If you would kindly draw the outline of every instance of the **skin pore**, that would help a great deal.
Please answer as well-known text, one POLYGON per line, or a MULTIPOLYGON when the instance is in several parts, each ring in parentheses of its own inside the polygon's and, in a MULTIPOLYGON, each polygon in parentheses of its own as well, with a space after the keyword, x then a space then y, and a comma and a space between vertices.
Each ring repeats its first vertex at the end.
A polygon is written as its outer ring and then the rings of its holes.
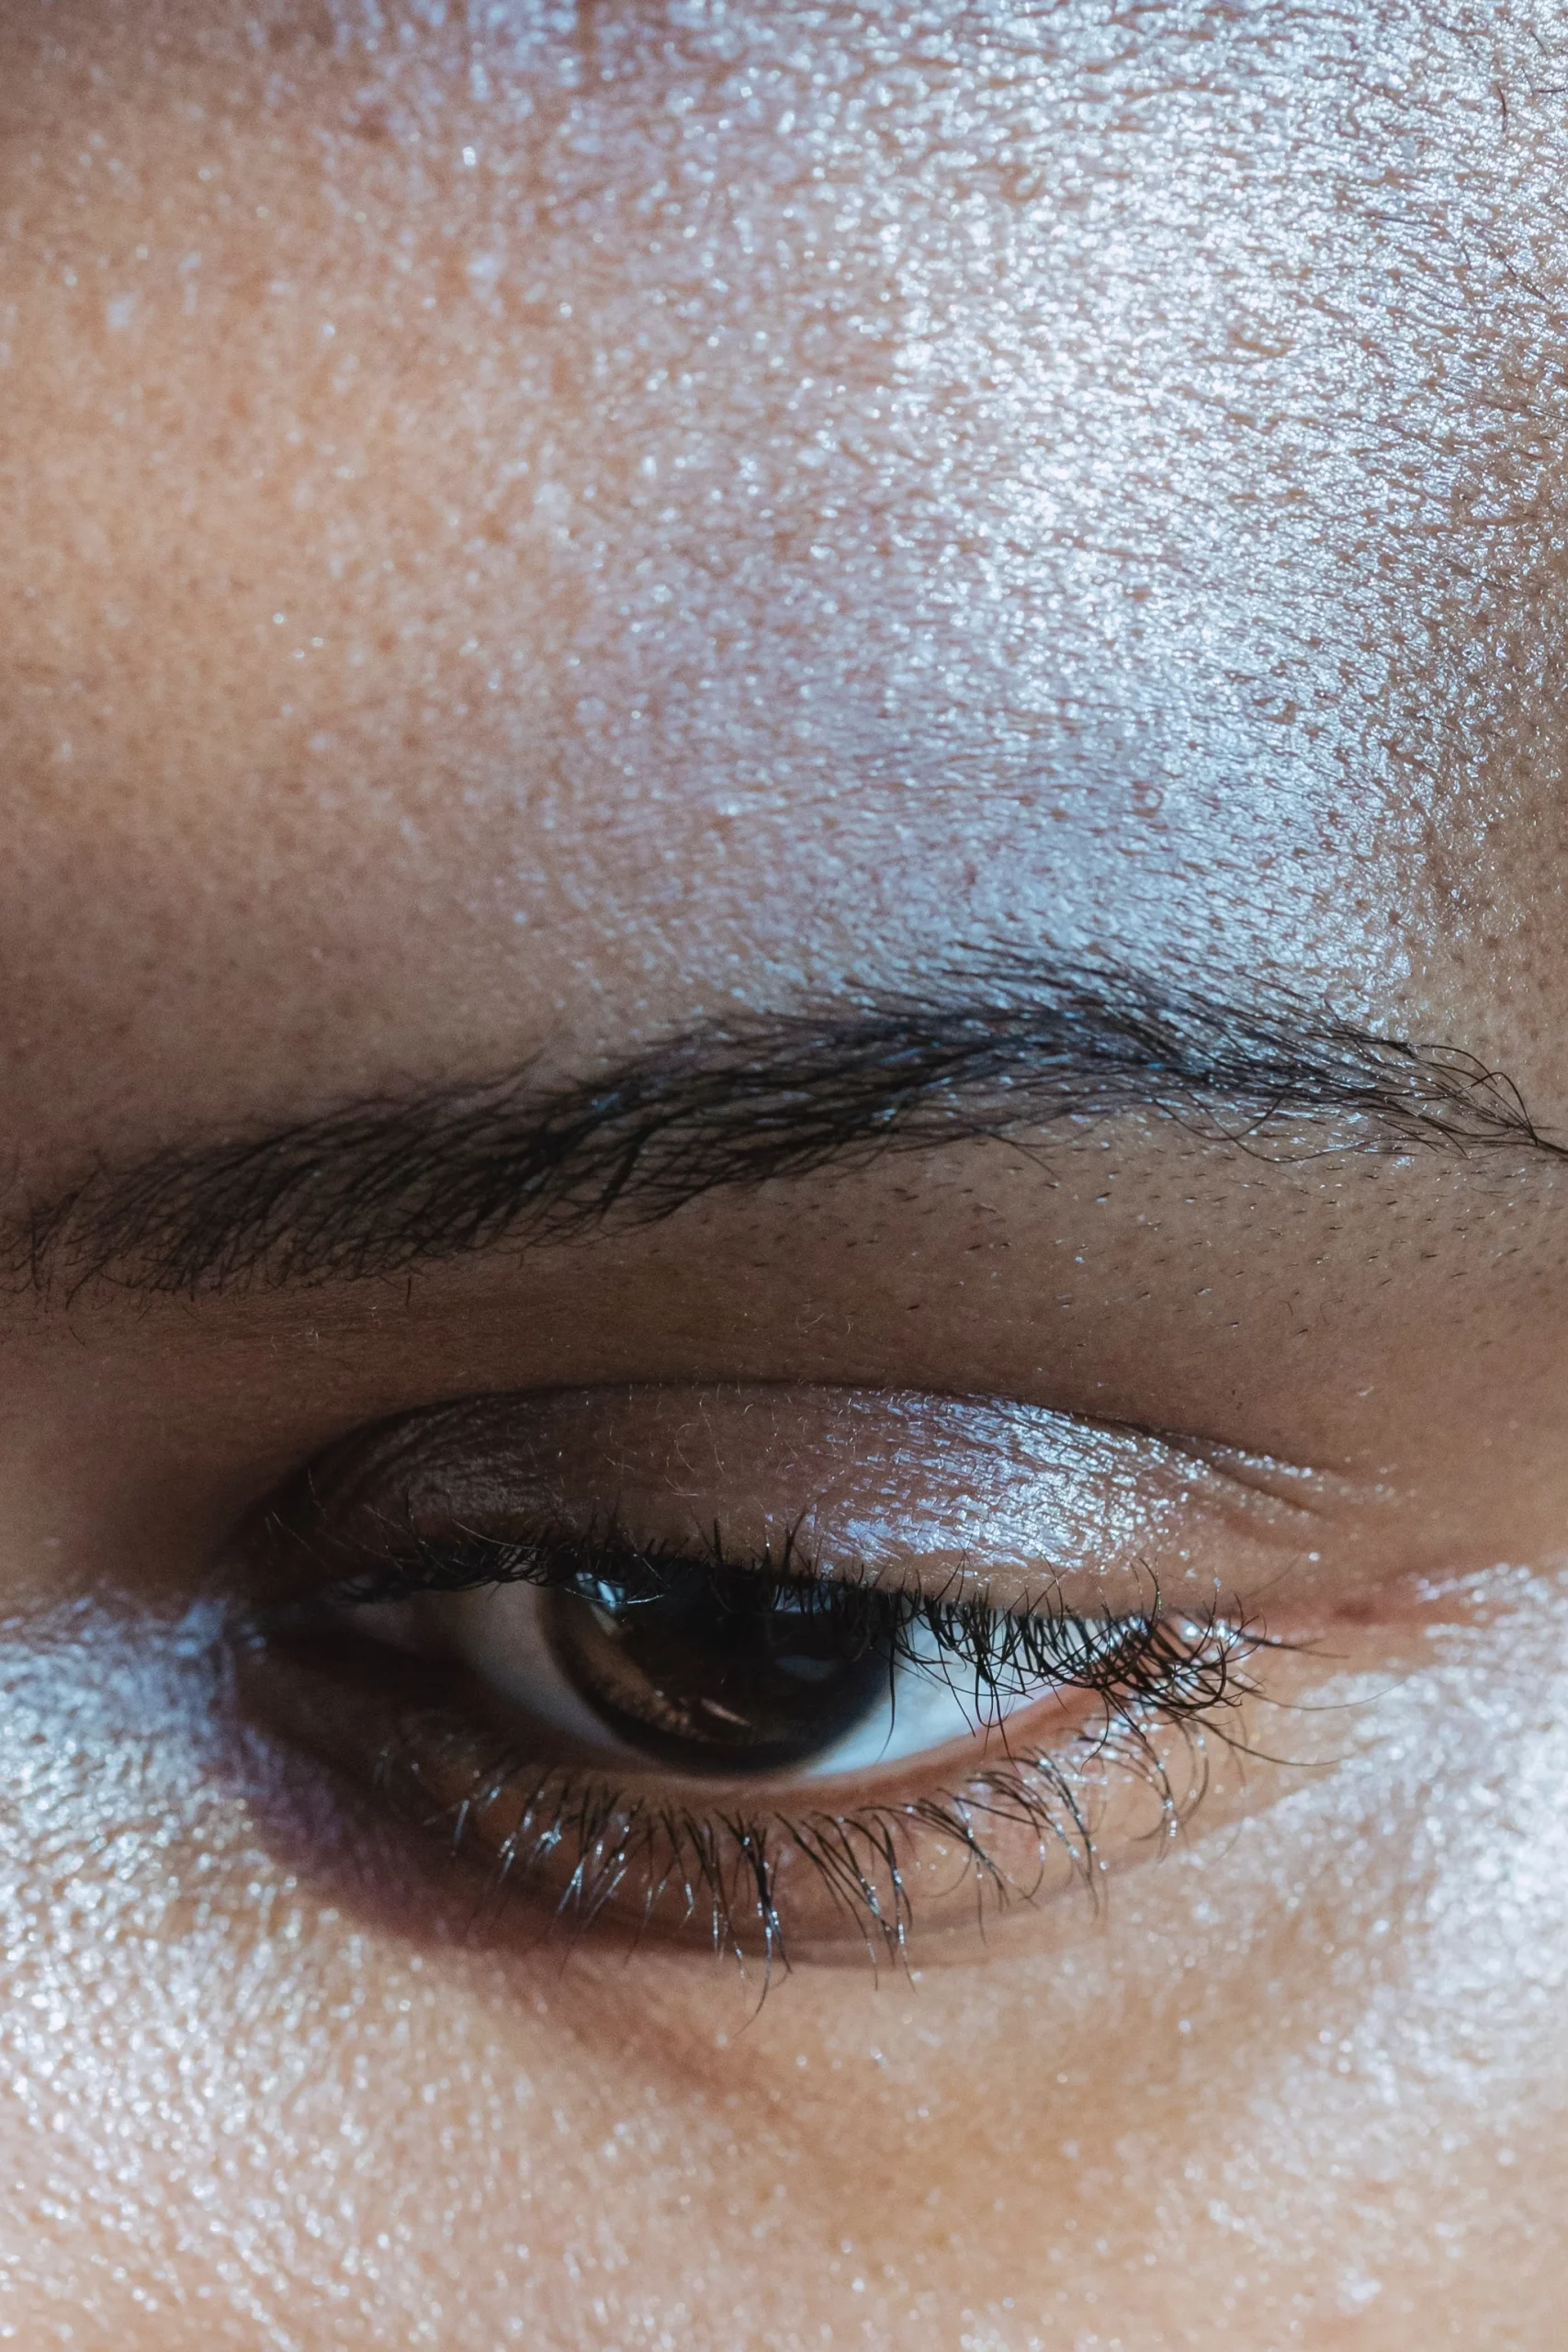
POLYGON ((0 1762, 0 2328, 31 2347, 910 2346, 1020 2352, 1555 2345, 1568 2143, 1564 1250, 1561 756, 1563 17, 1546 6, 844 6, 298 0, 14 0, 0 23, 0 702, 6 759, 0 941, 6 1138, 0 1762), (344 1708, 251 1702, 227 1628, 276 1577, 254 1538, 267 1498, 389 1422, 448 1509, 637 1514, 649 1539, 724 1521, 754 1546, 809 1522, 824 1558, 976 1572, 1235 1603, 1281 1645, 1248 1661, 1258 1697, 1166 1760, 1213 1782, 1175 1838, 1110 1800, 1094 1879, 874 1966, 840 1949, 774 1973, 611 1923, 570 1939, 392 1805, 344 1708), (1412 1040, 1476 1103, 1524 1102, 1533 1124, 1415 1135, 1363 1102, 1142 1077, 1117 1098, 967 1126, 938 1086, 897 1143, 698 1183, 666 1215, 498 1226, 370 1269, 284 1262, 344 1150, 367 1105, 585 1102, 627 1071, 862 1023, 1059 1004, 1061 975, 1316 1053, 1412 1040), (146 1248, 92 1249, 92 1204, 303 1128, 313 1140, 257 1263, 162 1283, 146 1248))

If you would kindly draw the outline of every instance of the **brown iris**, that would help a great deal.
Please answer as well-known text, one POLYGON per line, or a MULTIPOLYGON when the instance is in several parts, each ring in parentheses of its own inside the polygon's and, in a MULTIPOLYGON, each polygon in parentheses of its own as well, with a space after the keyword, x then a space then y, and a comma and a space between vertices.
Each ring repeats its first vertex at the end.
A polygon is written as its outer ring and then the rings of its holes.
POLYGON ((887 1698, 892 1665, 876 1611, 855 1607, 856 1595, 802 1579, 797 1592, 747 1574, 729 1574, 707 1562, 661 1561, 656 1589, 635 1590, 596 1577, 547 1596, 543 1613, 555 1659, 581 1697, 619 1737, 666 1765, 689 1772, 750 1774, 777 1771, 811 1760, 831 1747, 887 1698))

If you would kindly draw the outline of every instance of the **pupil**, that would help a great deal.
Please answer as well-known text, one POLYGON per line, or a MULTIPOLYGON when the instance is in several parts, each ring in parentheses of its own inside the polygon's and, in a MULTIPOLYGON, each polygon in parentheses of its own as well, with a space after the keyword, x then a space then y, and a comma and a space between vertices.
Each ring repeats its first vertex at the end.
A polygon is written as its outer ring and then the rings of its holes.
POLYGON ((886 1645, 875 1637, 863 1595, 814 1585, 795 1603, 761 1578, 701 1561, 660 1563, 657 1590, 630 1593, 600 1580, 547 1596, 545 1620, 556 1659, 581 1696, 616 1736, 671 1767, 693 1772, 757 1773, 781 1770, 818 1757, 887 1702, 890 1668, 886 1645))

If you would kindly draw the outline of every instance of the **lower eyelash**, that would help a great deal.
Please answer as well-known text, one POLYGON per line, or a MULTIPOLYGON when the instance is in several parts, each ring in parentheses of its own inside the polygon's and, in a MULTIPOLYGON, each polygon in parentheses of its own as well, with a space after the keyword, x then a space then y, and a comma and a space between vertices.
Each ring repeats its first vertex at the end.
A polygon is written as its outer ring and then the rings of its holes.
MULTIPOLYGON (((1004 1754, 1002 1761, 952 1788, 847 1808, 694 1807, 625 1789, 587 1769, 550 1767, 505 1748, 475 1759, 471 1730, 457 1731, 452 1717, 423 1709, 405 1713, 379 1749, 373 1778, 398 1812, 441 1837, 455 1854, 482 1857, 494 1888, 554 1898, 549 1916, 574 1940, 613 1917, 637 1939, 673 1934, 762 1967, 763 1983, 792 1962, 788 1896, 780 1881, 797 1866, 812 1873, 838 1935, 877 1962, 906 1963, 917 1914, 908 1852, 922 1838, 955 1850, 976 1919, 1029 1905, 1069 1880, 1095 1888, 1100 1874, 1089 1797, 1111 1770, 1132 1773, 1155 1796, 1155 1818, 1145 1838, 1173 1837, 1201 1799, 1205 1783, 1201 1763, 1179 1793, 1152 1736, 1156 1727, 1178 1724, 1195 1752, 1198 1730, 1213 1727, 1254 1691, 1244 1663, 1265 1642, 1259 1634, 1216 1619, 1179 1628, 1156 1621, 1147 1628, 1160 1669, 1146 1657, 1133 1692, 1103 1693, 1101 1721, 1080 1729, 1064 1754, 1004 1754), (997 1852, 998 1840, 1024 1849, 1024 1872, 997 1852), (452 1774, 454 1739, 471 1752, 452 1774)), ((962 1891, 957 1879, 943 1891, 949 1908, 962 1891)))
POLYGON ((389 1522, 356 1557, 276 1527, 294 1558, 311 1561, 315 1596, 286 1607, 248 1645, 265 1710, 332 1761, 373 1782, 399 1814, 486 1869, 495 1889, 520 1889, 574 1940, 613 1919, 636 1937, 670 1934, 761 1965, 764 1980, 803 1946, 846 1943, 879 1963, 906 1963, 918 1917, 970 1907, 977 1918, 1029 1905, 1068 1881, 1098 1886, 1097 1807, 1113 1770, 1152 1793, 1136 1835, 1168 1839, 1190 1815, 1205 1788, 1200 1733, 1216 1729, 1253 1690, 1247 1662, 1269 1642, 1246 1621, 1211 1611, 1178 1620, 1163 1613, 1156 1589, 1136 1615, 1075 1615, 1053 1589, 1028 1608, 993 1611, 965 1580, 935 1594, 842 1573, 815 1575, 789 1538, 779 1555, 735 1564, 713 1530, 710 1572, 839 1617, 911 1667, 922 1640, 999 1751, 998 1761, 939 1787, 940 1765, 908 1769, 919 1793, 834 1807, 786 1790, 699 1804, 683 1792, 619 1782, 590 1761, 565 1767, 525 1751, 495 1713, 419 1688, 346 1629, 357 1606, 519 1581, 567 1590, 586 1572, 657 1594, 670 1561, 690 1556, 636 1543, 613 1521, 589 1530, 543 1528, 521 1541, 449 1526, 438 1540, 389 1522), (1026 1739, 1032 1693, 1048 1684, 1090 1709, 1054 1752, 1013 1751, 1008 1707, 1021 1704, 1012 1740, 1026 1739), (1155 1735, 1175 1727, 1194 1758, 1176 1788, 1155 1735))
POLYGON ((1028 1759, 962 1792, 942 1792, 899 1805, 866 1805, 844 1813, 704 1815, 640 1801, 601 1803, 600 1820, 615 1822, 613 1843, 606 1847, 600 1833, 586 1838, 577 1794, 569 1781, 556 1795, 547 1823, 530 1823, 525 1838, 509 1838, 495 1867, 504 1881, 567 1833, 592 1860, 574 1873, 556 1912, 576 1929, 589 1928, 631 1877, 643 1887, 643 1928, 652 1926, 659 1905, 673 1892, 684 1928, 694 1928, 716 1952, 729 1952, 740 1964, 759 1951, 766 1972, 789 1963, 788 1938, 777 1892, 777 1849, 785 1845, 800 1855, 835 1905, 840 1919, 874 1959, 904 1960, 915 1912, 899 1854, 899 1839, 916 1828, 933 1832, 961 1848, 981 1900, 988 1892, 998 1908, 1036 1896, 1039 1883, 1021 1888, 996 1860, 977 1830, 976 1816, 1004 1813, 1037 1836, 1043 1879, 1047 1849, 1054 1840, 1087 1881, 1093 1865, 1092 1841, 1066 1775, 1041 1758, 1028 1759))

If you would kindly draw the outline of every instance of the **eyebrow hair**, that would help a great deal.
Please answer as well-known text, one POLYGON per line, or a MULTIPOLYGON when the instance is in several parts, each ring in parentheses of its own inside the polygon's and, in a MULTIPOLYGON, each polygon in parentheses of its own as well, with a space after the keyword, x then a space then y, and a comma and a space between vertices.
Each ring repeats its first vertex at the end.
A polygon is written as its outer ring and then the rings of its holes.
POLYGON ((145 1293, 186 1295, 389 1277, 502 1245, 578 1236, 611 1219, 655 1223, 703 1195, 956 1140, 1012 1139, 1141 1111, 1276 1159, 1334 1151, 1497 1148, 1564 1156, 1534 1125, 1515 1085, 1461 1048, 1385 1038, 1274 989, 1249 1003, 1152 982, 1122 966, 989 956, 919 994, 869 994, 679 1033, 594 1077, 541 1084, 531 1067, 480 1081, 370 1097, 275 1129, 180 1142, 117 1169, 96 1164, 57 1199, 31 1207, 14 1229, 14 1271, 38 1290, 108 1283, 145 1293), (1278 1141, 1280 1121, 1334 1122, 1335 1134, 1278 1141))

